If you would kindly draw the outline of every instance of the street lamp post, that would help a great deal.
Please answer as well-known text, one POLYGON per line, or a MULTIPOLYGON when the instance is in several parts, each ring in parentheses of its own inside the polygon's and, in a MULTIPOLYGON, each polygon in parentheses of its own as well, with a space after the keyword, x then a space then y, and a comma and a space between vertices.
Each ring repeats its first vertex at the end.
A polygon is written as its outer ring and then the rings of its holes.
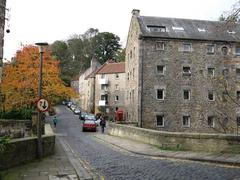
MULTIPOLYGON (((42 42, 40 43, 35 43, 35 45, 39 46, 40 59, 39 70, 39 75, 38 92, 38 99, 42 98, 42 74, 43 60, 43 56, 44 50, 43 52, 44 47, 48 45, 48 43, 42 42)), ((42 152, 43 154, 42 149, 42 118, 41 113, 42 112, 38 111, 38 116, 37 131, 38 147, 37 145, 38 149, 38 158, 41 159, 42 157, 42 152)))

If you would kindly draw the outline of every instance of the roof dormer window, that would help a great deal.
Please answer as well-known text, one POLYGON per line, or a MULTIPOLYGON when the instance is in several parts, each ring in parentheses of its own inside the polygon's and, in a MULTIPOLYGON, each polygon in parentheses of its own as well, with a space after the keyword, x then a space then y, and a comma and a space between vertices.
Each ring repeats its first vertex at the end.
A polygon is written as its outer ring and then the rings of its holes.
POLYGON ((184 31, 184 28, 182 27, 173 26, 172 29, 175 31, 184 31))
POLYGON ((148 25, 147 27, 150 32, 166 32, 166 27, 164 26, 160 26, 148 25))
POLYGON ((236 32, 232 30, 228 30, 226 31, 230 34, 235 34, 236 32))
POLYGON ((198 28, 198 31, 201 32, 206 32, 206 29, 202 28, 198 28))

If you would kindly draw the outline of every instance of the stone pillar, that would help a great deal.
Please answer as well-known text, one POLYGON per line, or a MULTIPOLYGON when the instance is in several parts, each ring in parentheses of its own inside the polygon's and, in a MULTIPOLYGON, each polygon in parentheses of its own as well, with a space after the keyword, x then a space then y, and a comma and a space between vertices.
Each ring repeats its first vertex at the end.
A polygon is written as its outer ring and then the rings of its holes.
POLYGON ((37 129, 38 115, 37 111, 33 111, 32 114, 32 131, 33 135, 37 135, 37 129))

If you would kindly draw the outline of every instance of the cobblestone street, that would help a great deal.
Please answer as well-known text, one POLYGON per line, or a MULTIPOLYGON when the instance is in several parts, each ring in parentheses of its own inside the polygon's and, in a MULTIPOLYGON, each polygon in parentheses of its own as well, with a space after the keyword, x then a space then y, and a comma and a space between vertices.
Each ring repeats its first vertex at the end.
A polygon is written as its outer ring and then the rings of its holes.
POLYGON ((86 169, 90 170, 95 176, 95 178, 116 179, 130 179, 181 179, 215 179, 240 179, 240 169, 237 167, 226 166, 215 164, 204 163, 188 161, 149 157, 128 152, 110 144, 108 144, 94 137, 97 133, 82 133, 79 119, 64 107, 62 105, 59 109, 59 116, 60 122, 57 128, 57 133, 62 134, 61 138, 69 145, 74 153, 84 162, 86 169))

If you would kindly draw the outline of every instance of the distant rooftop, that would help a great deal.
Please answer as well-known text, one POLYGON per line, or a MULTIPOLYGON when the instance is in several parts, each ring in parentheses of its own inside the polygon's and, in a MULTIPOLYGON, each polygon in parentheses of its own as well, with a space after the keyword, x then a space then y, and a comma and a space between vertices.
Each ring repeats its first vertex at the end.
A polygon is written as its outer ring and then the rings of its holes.
POLYGON ((141 16, 138 15, 137 17, 139 22, 143 37, 157 37, 166 38, 189 39, 204 40, 223 41, 227 41, 240 42, 240 25, 238 22, 230 27, 226 26, 226 21, 218 21, 196 20, 190 19, 168 18, 161 17, 141 16))
POLYGON ((120 73, 124 73, 125 71, 125 63, 123 62, 118 63, 114 62, 106 62, 106 63, 102 65, 96 73, 97 74, 107 74, 120 73))

